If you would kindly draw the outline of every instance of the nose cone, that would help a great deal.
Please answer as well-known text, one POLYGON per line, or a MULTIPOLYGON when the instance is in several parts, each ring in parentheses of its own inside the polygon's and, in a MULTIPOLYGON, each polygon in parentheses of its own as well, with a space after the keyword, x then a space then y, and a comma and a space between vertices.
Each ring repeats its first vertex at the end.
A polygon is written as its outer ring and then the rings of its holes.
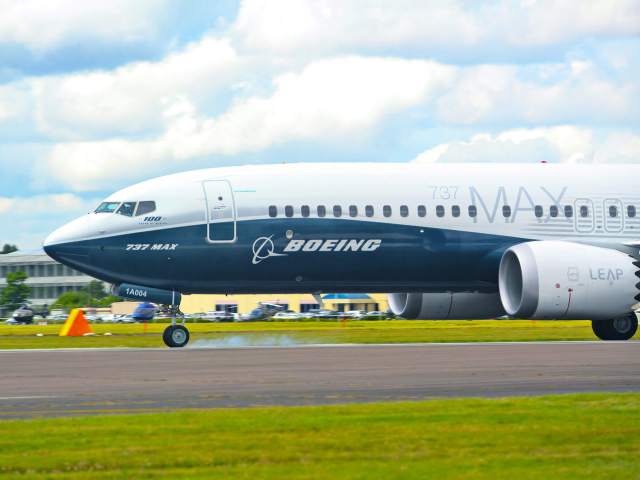
POLYGON ((56 245, 84 240, 89 234, 90 215, 85 215, 59 228, 53 232, 45 239, 44 244, 45 249, 56 245))
POLYGON ((73 263, 73 259, 86 256, 86 248, 79 243, 90 235, 90 215, 85 215, 59 228, 50 234, 45 240, 43 246, 46 253, 52 258, 62 263, 68 264, 73 263))

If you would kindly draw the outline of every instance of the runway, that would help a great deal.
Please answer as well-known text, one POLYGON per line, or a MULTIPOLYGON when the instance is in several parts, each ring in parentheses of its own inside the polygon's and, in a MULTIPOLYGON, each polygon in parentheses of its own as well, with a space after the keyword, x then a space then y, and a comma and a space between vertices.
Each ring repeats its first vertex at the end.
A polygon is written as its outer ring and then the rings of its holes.
POLYGON ((0 418, 150 411, 170 409, 267 405, 300 405, 423 399, 435 397, 535 395, 557 393, 607 391, 640 391, 640 341, 627 342, 470 343, 460 344, 369 345, 284 347, 172 349, 89 349, 0 351, 0 418))

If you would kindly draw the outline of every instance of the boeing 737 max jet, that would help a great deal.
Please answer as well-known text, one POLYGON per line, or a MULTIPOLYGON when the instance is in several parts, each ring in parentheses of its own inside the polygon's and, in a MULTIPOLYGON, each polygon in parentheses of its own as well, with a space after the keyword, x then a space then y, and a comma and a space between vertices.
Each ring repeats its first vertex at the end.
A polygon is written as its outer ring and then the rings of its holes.
MULTIPOLYGON (((104 200, 95 210, 53 232, 44 243, 45 252, 61 263, 113 284, 118 295, 134 299, 178 304, 182 293, 386 292, 393 312, 406 318, 492 318, 506 314, 523 319, 591 319, 596 336, 608 340, 630 339, 638 327, 633 308, 640 298, 640 194, 636 192, 640 169, 633 165, 610 166, 533 164, 521 165, 481 164, 358 164, 287 164, 206 169, 160 177, 120 190, 104 200)), ((170 347, 183 346, 189 341, 187 329, 174 323, 165 330, 164 340, 170 347)))

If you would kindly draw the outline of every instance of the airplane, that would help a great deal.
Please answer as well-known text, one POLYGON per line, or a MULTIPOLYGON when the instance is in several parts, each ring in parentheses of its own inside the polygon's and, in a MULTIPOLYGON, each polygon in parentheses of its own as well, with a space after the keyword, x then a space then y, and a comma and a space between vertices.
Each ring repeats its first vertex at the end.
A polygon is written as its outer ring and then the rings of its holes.
MULTIPOLYGON (((182 295, 195 294, 365 292, 386 292, 392 312, 408 319, 449 319, 509 317, 531 319, 590 319, 596 336, 604 340, 628 340, 636 333, 638 321, 633 309, 640 299, 640 197, 636 184, 640 169, 634 165, 351 163, 302 163, 211 168, 167 175, 130 186, 110 195, 93 211, 57 229, 43 242, 46 253, 57 261, 114 285, 114 293, 125 298, 179 306, 182 295)), ((189 342, 189 331, 174 318, 162 336, 168 347, 183 347, 189 342)))

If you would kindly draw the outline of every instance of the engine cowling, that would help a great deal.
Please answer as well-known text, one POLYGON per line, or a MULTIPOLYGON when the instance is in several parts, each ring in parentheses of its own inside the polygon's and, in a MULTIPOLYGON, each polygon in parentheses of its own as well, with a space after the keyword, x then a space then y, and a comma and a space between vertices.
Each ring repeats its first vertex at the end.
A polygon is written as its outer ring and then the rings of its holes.
POLYGON ((498 293, 462 292, 445 292, 443 293, 396 293, 388 294, 389 306, 393 313, 408 319, 431 319, 435 320, 454 319, 480 319, 494 318, 504 315, 498 293))
POLYGON ((638 300, 638 269, 634 264, 634 259, 625 253, 611 249, 560 241, 534 241, 516 245, 504 251, 499 270, 499 292, 504 309, 510 315, 521 318, 542 319, 584 319, 599 320, 615 318, 629 313, 632 307, 638 300))

